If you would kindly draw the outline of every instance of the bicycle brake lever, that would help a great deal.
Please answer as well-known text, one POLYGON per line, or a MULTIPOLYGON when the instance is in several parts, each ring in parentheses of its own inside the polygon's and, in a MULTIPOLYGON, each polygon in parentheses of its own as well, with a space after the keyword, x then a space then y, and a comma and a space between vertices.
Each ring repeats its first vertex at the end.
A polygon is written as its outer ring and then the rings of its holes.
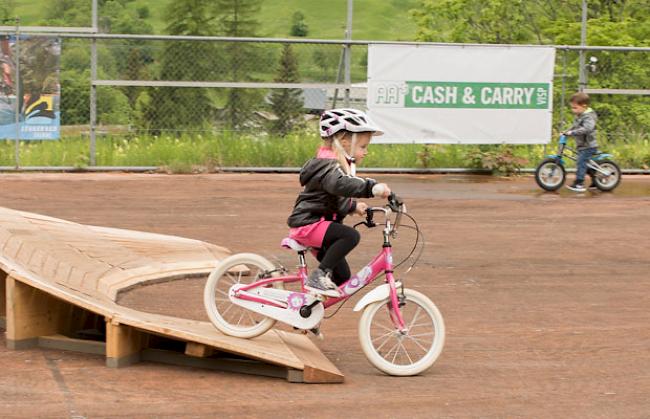
POLYGON ((393 192, 390 193, 388 200, 388 205, 392 211, 397 212, 399 211, 399 208, 402 204, 403 203, 399 197, 393 192))
POLYGON ((367 227, 371 228, 376 226, 376 224, 373 219, 374 217, 374 213, 371 208, 367 208, 366 211, 366 220, 364 223, 367 227))

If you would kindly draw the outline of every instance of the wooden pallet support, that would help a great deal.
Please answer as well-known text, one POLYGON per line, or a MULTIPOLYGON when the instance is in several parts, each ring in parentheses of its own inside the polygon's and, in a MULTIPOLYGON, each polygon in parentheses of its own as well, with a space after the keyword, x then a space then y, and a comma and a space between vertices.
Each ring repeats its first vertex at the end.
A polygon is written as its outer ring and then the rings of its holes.
POLYGON ((114 322, 107 318, 106 325, 106 364, 108 367, 117 368, 130 365, 140 361, 141 351, 148 346, 148 335, 132 327, 114 322))
POLYGON ((6 329, 6 280, 7 274, 3 271, 0 270, 0 328, 6 329))
POLYGON ((106 347, 105 342, 99 341, 80 339, 71 338, 61 335, 53 335, 49 336, 40 336, 38 339, 38 346, 42 348, 61 350, 79 352, 100 355, 105 355, 106 351, 106 347))
POLYGON ((208 357, 214 355, 214 348, 201 344, 193 342, 187 342, 186 345, 185 354, 191 356, 202 358, 208 357))
POLYGON ((6 340, 8 349, 23 349, 37 346, 39 337, 58 333, 67 332, 71 329, 75 307, 50 295, 17 280, 9 275, 6 279, 6 340))

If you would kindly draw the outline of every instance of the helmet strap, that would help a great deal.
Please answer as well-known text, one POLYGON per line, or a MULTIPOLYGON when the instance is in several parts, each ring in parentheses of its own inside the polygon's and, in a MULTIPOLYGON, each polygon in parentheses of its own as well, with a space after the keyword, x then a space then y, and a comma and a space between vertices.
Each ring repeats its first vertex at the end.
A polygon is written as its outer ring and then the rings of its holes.
POLYGON ((342 135, 337 137, 335 136, 333 140, 333 144, 337 149, 348 161, 352 158, 347 152, 340 142, 339 139, 343 137, 345 135, 342 135))
POLYGON ((357 134, 355 131, 352 135, 351 146, 349 161, 350 166, 351 176, 356 176, 356 163, 354 155, 355 155, 355 151, 357 138, 357 134))
POLYGON ((352 176, 356 176, 356 165, 354 157, 357 137, 357 134, 353 132, 351 142, 351 149, 350 154, 347 153, 342 145, 339 140, 343 136, 335 137, 333 143, 338 150, 343 154, 347 161, 350 167, 350 173, 352 176))

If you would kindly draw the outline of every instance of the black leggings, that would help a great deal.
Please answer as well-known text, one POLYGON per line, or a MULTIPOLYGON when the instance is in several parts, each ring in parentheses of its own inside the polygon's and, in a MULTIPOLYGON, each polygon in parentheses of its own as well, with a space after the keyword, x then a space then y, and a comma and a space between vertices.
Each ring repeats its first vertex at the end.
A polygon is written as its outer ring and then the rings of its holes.
POLYGON ((332 271, 334 281, 338 286, 349 279, 351 274, 347 261, 345 260, 345 256, 356 247, 360 240, 360 234, 355 229, 340 223, 332 222, 329 226, 325 234, 322 245, 317 254, 317 259, 320 263, 319 268, 323 270, 328 269, 332 271))

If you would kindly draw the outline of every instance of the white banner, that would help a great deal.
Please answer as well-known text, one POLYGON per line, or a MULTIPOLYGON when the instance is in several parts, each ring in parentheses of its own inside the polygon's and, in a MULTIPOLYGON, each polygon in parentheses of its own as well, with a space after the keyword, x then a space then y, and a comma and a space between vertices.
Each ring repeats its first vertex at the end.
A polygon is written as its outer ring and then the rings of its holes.
POLYGON ((373 142, 382 143, 513 144, 540 144, 550 142, 552 119, 552 86, 555 55, 554 47, 445 46, 370 45, 368 57, 368 94, 367 101, 370 117, 386 131, 384 136, 377 137, 373 142))

